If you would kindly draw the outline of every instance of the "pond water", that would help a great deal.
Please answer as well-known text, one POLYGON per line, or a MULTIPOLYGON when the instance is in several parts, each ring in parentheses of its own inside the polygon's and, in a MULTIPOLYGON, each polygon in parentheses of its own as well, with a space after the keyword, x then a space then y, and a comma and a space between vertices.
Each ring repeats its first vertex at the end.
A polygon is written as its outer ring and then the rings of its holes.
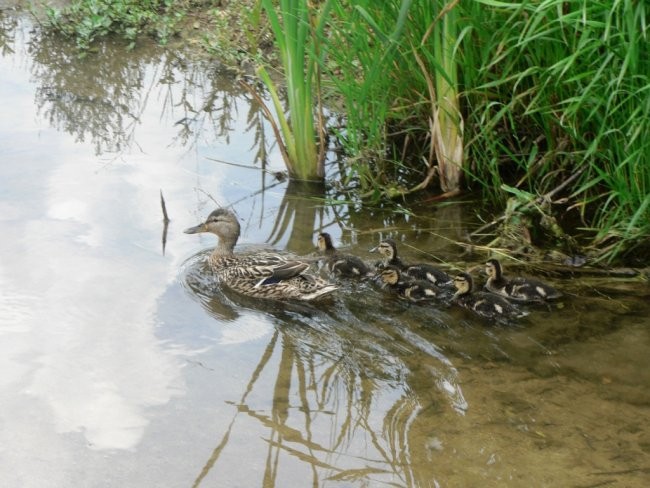
POLYGON ((70 47, 39 35, 26 19, 0 13, 0 346, 0 484, 19 487, 105 486, 318 487, 499 487, 506 486, 637 487, 650 486, 650 291, 644 282, 620 288, 610 279, 597 286, 557 278, 552 282, 566 294, 561 303, 533 309, 528 317, 512 326, 490 326, 453 307, 407 304, 366 283, 344 283, 332 298, 311 304, 259 302, 219 288, 204 267, 214 237, 182 234, 220 204, 231 204, 242 221, 241 249, 261 246, 300 255, 314 253, 315 231, 327 230, 340 247, 373 262, 368 250, 384 237, 397 238, 407 259, 463 262, 455 242, 475 226, 474 205, 461 203, 418 211, 422 216, 367 210, 343 203, 327 205, 273 175, 283 167, 268 126, 236 82, 213 65, 190 61, 184 54, 151 47, 125 52, 118 46, 104 45, 97 54, 80 60, 70 47), (164 236, 159 192, 163 191, 171 221, 164 236))

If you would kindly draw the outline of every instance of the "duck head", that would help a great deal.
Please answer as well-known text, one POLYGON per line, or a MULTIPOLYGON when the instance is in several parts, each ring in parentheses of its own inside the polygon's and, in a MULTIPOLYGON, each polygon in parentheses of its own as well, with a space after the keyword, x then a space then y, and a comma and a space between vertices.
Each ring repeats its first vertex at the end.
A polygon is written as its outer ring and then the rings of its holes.
POLYGON ((217 235, 219 239, 220 246, 232 250, 240 235, 240 225, 235 215, 232 211, 223 208, 219 208, 211 213, 204 222, 196 226, 185 229, 184 232, 188 234, 205 233, 211 233, 217 235))

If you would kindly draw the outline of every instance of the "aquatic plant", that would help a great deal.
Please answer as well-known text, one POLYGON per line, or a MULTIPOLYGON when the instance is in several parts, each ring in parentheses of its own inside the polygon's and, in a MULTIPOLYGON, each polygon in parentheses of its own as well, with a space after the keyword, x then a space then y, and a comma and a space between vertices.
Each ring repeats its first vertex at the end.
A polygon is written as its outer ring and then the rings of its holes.
POLYGON ((429 187, 436 177, 443 192, 453 192, 459 189, 463 160, 463 122, 459 106, 457 83, 457 44, 458 2, 410 0, 395 0, 378 3, 367 0, 358 0, 353 2, 337 1, 336 18, 327 41, 330 79, 336 94, 342 96, 345 115, 345 127, 338 134, 350 157, 350 178, 356 178, 368 196, 395 196, 429 187), (413 187, 412 181, 418 177, 421 181, 413 187))
POLYGON ((512 1, 480 0, 466 4, 470 30, 463 44, 462 68, 468 128, 471 135, 467 147, 470 154, 472 181, 497 202, 507 198, 504 182, 535 194, 548 193, 578 171, 580 175, 561 195, 566 209, 577 211, 584 224, 583 230, 594 236, 591 244, 598 246, 597 258, 610 260, 647 239, 650 234, 650 71, 647 7, 644 2, 512 1))
MULTIPOLYGON (((261 0, 261 4, 266 12, 274 37, 283 69, 289 115, 286 114, 277 86, 263 64, 258 68, 257 73, 269 91, 275 110, 275 117, 267 108, 267 113, 276 133, 281 136, 278 141, 284 161, 292 178, 303 180, 322 180, 324 176, 324 162, 325 148, 324 144, 322 107, 320 101, 320 51, 319 42, 332 2, 328 0, 316 10, 307 0, 280 0, 277 6, 272 0, 261 0)), ((262 98, 256 97, 260 103, 262 98)))
POLYGON ((115 34, 127 40, 130 48, 134 47, 136 38, 140 34, 144 32, 152 35, 158 39, 160 43, 165 44, 176 30, 176 24, 185 16, 185 2, 177 2, 173 0, 148 0, 144 1, 128 0, 76 0, 61 9, 49 6, 45 10, 49 27, 55 31, 74 39, 82 54, 91 49, 93 42, 97 39, 111 34, 115 34))

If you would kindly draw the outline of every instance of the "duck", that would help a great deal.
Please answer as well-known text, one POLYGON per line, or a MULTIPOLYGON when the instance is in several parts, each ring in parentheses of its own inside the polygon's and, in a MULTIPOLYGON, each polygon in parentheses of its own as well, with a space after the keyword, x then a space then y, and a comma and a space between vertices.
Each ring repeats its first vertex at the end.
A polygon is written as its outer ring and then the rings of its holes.
POLYGON ((330 234, 326 232, 320 232, 317 238, 317 246, 319 250, 325 258, 324 265, 329 272, 343 277, 364 277, 371 276, 372 272, 369 266, 358 257, 348 254, 343 254, 338 251, 333 244, 330 234))
POLYGON ((381 269, 387 266, 394 266, 398 268, 407 275, 413 278, 427 281, 439 287, 451 288, 453 285, 453 281, 450 275, 443 271, 427 263, 411 264, 404 263, 397 253, 397 245, 393 239, 384 239, 376 247, 370 250, 370 252, 378 252, 384 257, 383 262, 378 263, 377 267, 381 269))
POLYGON ((475 313, 480 316, 489 319, 510 319, 523 317, 527 314, 504 298, 495 294, 479 291, 474 291, 473 278, 469 273, 463 272, 454 277, 453 283, 457 291, 452 298, 452 302, 475 313))
POLYGON ((226 208, 218 208, 209 214, 205 222, 184 230, 185 234, 212 233, 218 237, 218 243, 208 259, 208 265, 223 284, 236 292, 252 297, 278 300, 291 299, 310 301, 323 297, 335 291, 338 287, 322 278, 309 273, 310 263, 301 260, 293 259, 273 252, 262 252, 244 256, 235 254, 234 249, 240 234, 240 224, 234 213, 226 208))
POLYGON ((382 283, 382 286, 396 293, 401 297, 409 300, 413 302, 427 301, 440 298, 444 295, 444 290, 425 280, 421 280, 412 278, 403 274, 397 266, 389 265, 379 271, 378 276, 382 283))
POLYGON ((559 298, 563 295, 553 287, 538 280, 522 277, 506 278, 503 274, 503 269, 500 262, 496 259, 488 259, 485 265, 485 271, 488 278, 484 288, 490 292, 502 296, 512 301, 527 303, 541 303, 559 298))

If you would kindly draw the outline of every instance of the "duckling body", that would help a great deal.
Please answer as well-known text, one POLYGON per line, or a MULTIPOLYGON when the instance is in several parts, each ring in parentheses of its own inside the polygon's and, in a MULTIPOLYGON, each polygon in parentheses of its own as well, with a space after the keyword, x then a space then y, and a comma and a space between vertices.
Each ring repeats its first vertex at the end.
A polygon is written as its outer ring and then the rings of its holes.
POLYGON ((367 264, 362 261, 359 257, 348 254, 340 253, 333 244, 330 234, 323 232, 318 235, 317 242, 317 246, 325 258, 324 265, 329 272, 343 277, 365 277, 371 275, 371 270, 367 264))
POLYGON ((549 285, 537 280, 523 277, 507 278, 503 276, 503 270, 499 261, 495 259, 489 259, 486 263, 485 271, 489 277, 484 287, 492 293, 508 298, 510 300, 520 302, 535 302, 539 303, 560 298, 561 293, 549 285))
POLYGON ((378 246, 370 250, 370 252, 379 252, 383 257, 383 261, 377 265, 380 269, 389 266, 394 266, 407 275, 415 279, 427 281, 439 287, 446 287, 451 288, 453 285, 453 280, 447 273, 427 263, 409 264, 404 263, 398 255, 397 250, 397 245, 393 239, 386 239, 380 242, 378 246))
POLYGON ((414 279, 405 275, 395 266, 388 266, 380 271, 379 276, 383 287, 392 291, 400 296, 413 302, 427 301, 441 298, 444 294, 444 290, 425 280, 414 279))
POLYGON ((209 265, 223 284, 234 290, 246 295, 258 298, 312 300, 333 292, 338 287, 320 278, 308 273, 309 264, 298 260, 290 259, 278 254, 265 252, 247 256, 236 256, 233 250, 240 234, 240 225, 235 215, 229 210, 220 208, 212 212, 204 223, 187 229, 183 232, 190 234, 201 233, 214 233, 219 239, 217 246, 209 257, 209 265))
POLYGON ((473 291, 473 279, 469 273, 461 273, 454 278, 454 285, 457 291, 452 299, 452 301, 464 308, 470 310, 478 315, 488 319, 506 319, 523 317, 528 314, 523 312, 504 298, 490 293, 473 291))

